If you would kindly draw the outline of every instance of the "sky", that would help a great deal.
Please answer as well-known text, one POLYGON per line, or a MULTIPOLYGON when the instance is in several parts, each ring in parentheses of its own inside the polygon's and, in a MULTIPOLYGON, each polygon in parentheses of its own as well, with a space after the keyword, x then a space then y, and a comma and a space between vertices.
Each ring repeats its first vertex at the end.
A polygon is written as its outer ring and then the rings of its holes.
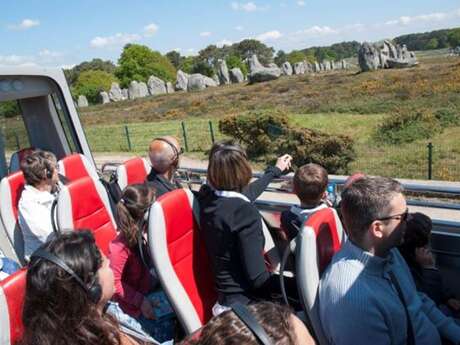
POLYGON ((348 40, 374 41, 406 34, 460 26, 460 0, 386 0, 382 1, 356 0, 265 0, 242 1, 216 0, 57 0, 0 0, 0 66, 23 65, 33 65, 68 68, 83 61, 95 58, 109 59, 116 63, 124 45, 128 43, 139 43, 164 53, 175 49, 183 55, 193 55, 210 44, 230 44, 246 38, 256 38, 277 50, 281 49, 287 52, 312 46, 321 46, 348 40))

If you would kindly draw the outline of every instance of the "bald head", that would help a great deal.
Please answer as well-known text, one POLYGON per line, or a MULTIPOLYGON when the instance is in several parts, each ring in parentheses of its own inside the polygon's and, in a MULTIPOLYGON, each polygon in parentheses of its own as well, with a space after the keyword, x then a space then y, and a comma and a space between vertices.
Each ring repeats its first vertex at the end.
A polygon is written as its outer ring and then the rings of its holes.
POLYGON ((149 146, 149 157, 152 165, 157 172, 162 174, 168 172, 171 168, 175 168, 178 163, 178 155, 180 151, 180 145, 178 141, 175 137, 171 136, 164 136, 159 138, 152 140, 149 146))

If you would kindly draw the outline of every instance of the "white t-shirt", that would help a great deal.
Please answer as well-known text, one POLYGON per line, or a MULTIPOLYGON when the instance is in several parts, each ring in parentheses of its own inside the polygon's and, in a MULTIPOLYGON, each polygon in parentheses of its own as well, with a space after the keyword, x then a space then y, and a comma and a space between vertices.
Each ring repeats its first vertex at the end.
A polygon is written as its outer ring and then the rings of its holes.
POLYGON ((53 234, 53 229, 51 219, 51 209, 55 196, 47 191, 41 191, 30 185, 26 185, 21 195, 18 208, 19 212, 19 223, 24 239, 24 253, 27 260, 33 252, 42 244, 48 240, 49 236, 53 234))

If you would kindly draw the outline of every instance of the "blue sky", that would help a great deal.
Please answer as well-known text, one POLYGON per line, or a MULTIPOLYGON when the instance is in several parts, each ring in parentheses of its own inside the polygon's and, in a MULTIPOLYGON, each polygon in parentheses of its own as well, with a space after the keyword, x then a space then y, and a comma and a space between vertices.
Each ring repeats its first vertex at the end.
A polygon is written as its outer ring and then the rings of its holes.
POLYGON ((97 57, 116 62, 125 43, 134 42, 146 45, 163 53, 176 49, 183 55, 192 55, 210 44, 229 44, 245 38, 256 38, 277 49, 288 51, 316 45, 326 45, 346 40, 373 41, 408 33, 460 26, 460 0, 392 0, 380 1, 358 0, 274 0, 268 1, 188 0, 122 0, 103 1, 98 0, 1 0, 0 23, 0 65, 36 65, 66 67, 97 57))

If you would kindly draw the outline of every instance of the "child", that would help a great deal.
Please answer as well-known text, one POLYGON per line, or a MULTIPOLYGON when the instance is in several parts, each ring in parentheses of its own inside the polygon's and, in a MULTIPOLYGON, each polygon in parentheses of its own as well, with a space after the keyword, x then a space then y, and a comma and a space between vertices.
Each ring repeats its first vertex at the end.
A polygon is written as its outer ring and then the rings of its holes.
POLYGON ((310 163, 299 168, 296 172, 293 179, 293 188, 294 192, 300 200, 300 206, 294 205, 288 210, 281 213, 281 226, 287 233, 288 239, 291 240, 296 237, 298 230, 311 214, 321 209, 328 207, 327 203, 324 201, 326 197, 326 190, 328 183, 328 173, 321 165, 310 163))
POLYGON ((432 222, 430 218, 424 214, 416 212, 410 215, 407 225, 403 244, 399 247, 399 251, 405 259, 410 269, 418 290, 428 295, 440 308, 444 312, 449 316, 460 313, 460 301, 447 292, 443 284, 441 272, 437 269, 434 256, 431 250, 430 242, 432 226, 432 222))

